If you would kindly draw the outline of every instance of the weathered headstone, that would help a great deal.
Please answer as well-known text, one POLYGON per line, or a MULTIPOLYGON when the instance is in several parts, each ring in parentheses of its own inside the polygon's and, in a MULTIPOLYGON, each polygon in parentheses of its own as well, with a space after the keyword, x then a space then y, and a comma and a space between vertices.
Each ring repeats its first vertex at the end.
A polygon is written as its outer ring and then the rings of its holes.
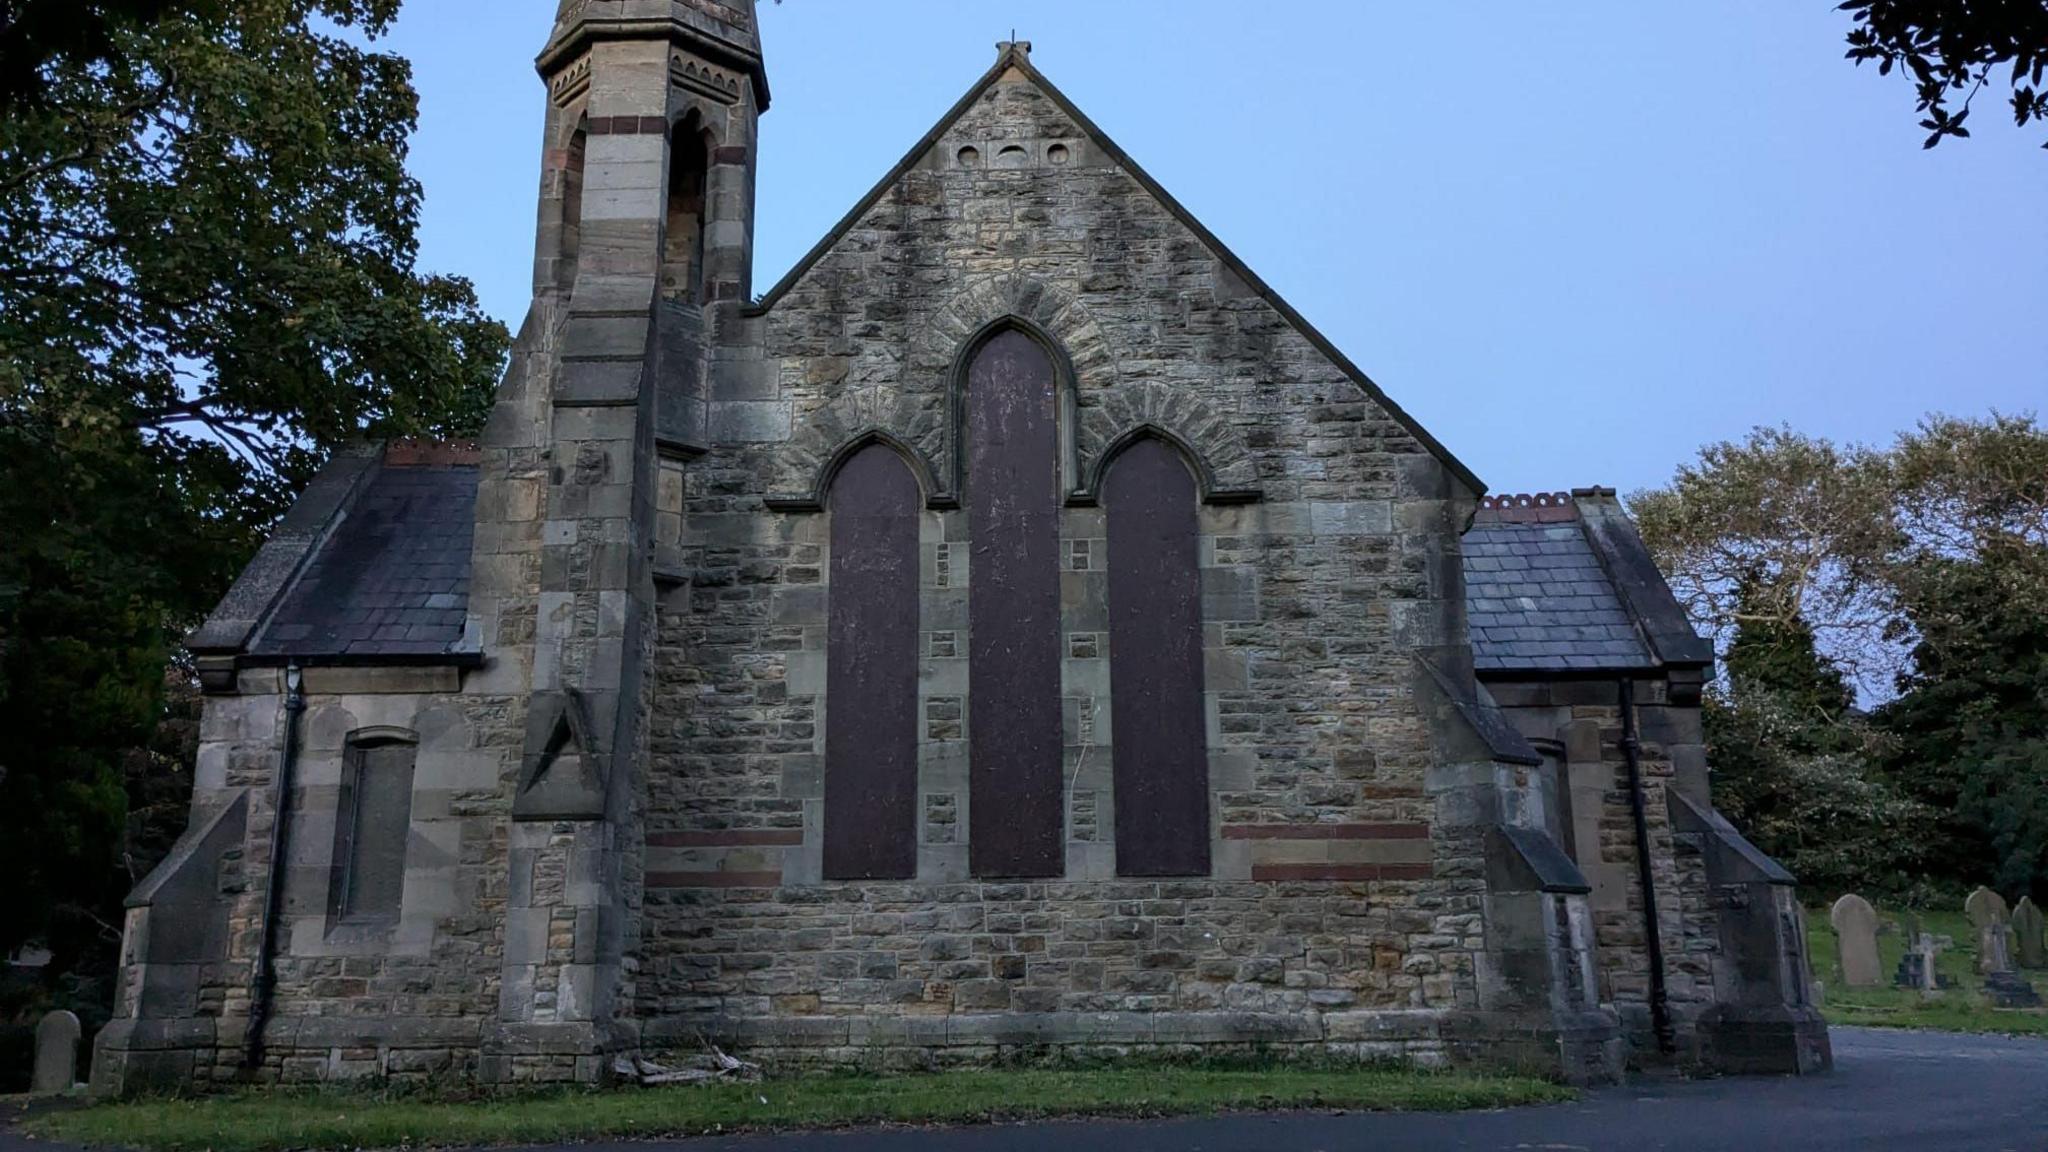
POLYGON ((2011 923, 2016 938, 2020 966, 2030 969, 2048 968, 2048 939, 2044 939, 2044 920, 2042 912, 2029 897, 2023 897, 2014 910, 2011 923))
POLYGON ((1874 987, 1882 982, 1882 973, 1876 940, 1878 923, 1877 913, 1867 900, 1855 894, 1848 894, 1841 897, 1830 910, 1830 921, 1837 935, 1839 958, 1844 984, 1850 987, 1874 987))
POLYGON ((74 1086, 78 1052, 82 1031, 78 1018, 70 1011, 58 1010, 45 1015, 36 1029, 36 1047, 31 1086, 33 1093, 44 1094, 68 1092, 74 1086))
POLYGON ((2041 1004, 2041 999, 2033 987, 2013 970, 2009 939, 2010 928, 2006 903, 1995 892, 1979 887, 1966 901, 1966 911, 1979 933, 1979 971, 1984 977, 1983 992, 1994 1006, 2008 1008, 2031 1008, 2041 1004))
POLYGON ((1964 909, 1977 933, 1978 949, 1978 972, 1985 975, 2009 971, 2011 966, 2007 938, 2008 907, 2001 896, 1987 888, 1980 887, 1967 898, 1964 909))

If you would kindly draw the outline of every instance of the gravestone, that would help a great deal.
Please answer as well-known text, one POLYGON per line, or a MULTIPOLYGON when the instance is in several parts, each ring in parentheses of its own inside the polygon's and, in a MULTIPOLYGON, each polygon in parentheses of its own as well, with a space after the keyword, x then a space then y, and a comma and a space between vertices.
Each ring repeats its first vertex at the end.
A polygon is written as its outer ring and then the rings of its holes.
POLYGON ((2038 1006, 2043 1002, 2031 985, 2013 970, 2010 950, 2007 905, 1995 892, 1979 887, 1966 901, 1966 911, 1979 933, 1979 971, 1984 977, 1984 994, 1994 1006, 2004 1008, 2029 1008, 2038 1006))
POLYGON ((1856 894, 1848 894, 1841 897, 1830 910, 1830 921, 1838 937, 1839 960, 1845 987, 1875 987, 1883 981, 1876 939, 1878 923, 1876 911, 1868 901, 1856 894))
POLYGON ((1969 896, 1965 904, 1965 911, 1977 933, 1978 947, 1978 972, 1985 975, 2009 971, 2011 966, 2007 938, 2008 907, 2001 896, 1987 888, 1980 887, 1969 896))
POLYGON ((2041 1006, 2043 1001, 2031 984, 2014 971, 2008 970, 1987 974, 1984 981, 1984 993, 1993 1006, 2001 1008, 2033 1008, 2041 1006))
POLYGON ((2017 942, 2018 959, 2021 967, 2031 969, 2041 969, 2048 966, 2048 939, 2044 939, 2044 920, 2042 912, 2029 897, 2023 897, 2014 910, 2011 923, 2017 942))
POLYGON ((1908 947, 1902 956, 1894 977, 1894 986, 1929 993, 1936 993, 1953 986, 1953 981, 1939 974, 1935 963, 1943 944, 1934 935, 1917 931, 1917 920, 1912 920, 1914 931, 1910 932, 1908 947))
POLYGON ((49 1094, 67 1092, 74 1086, 78 1052, 82 1031, 78 1018, 70 1011, 58 1010, 45 1015, 36 1029, 36 1048, 31 1087, 35 1094, 49 1094))

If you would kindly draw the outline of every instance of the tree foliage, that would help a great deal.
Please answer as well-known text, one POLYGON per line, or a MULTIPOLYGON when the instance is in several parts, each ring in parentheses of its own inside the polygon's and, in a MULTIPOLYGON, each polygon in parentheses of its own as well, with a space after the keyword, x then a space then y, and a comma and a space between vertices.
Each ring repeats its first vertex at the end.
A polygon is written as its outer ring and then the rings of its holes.
POLYGON ((1893 887, 1904 868, 1955 887, 1987 882, 2048 896, 2048 433, 2030 417, 1995 415, 1982 421, 1933 416, 1885 450, 1842 448, 1782 430, 1760 429, 1743 443, 1710 446, 1665 489, 1633 496, 1646 539, 1703 624, 1723 638, 1725 680, 1710 716, 1717 792, 1778 850, 1816 860, 1820 869, 1861 868, 1861 886, 1893 887), (1887 701, 1866 722, 1834 668, 1843 652, 1869 669, 1871 652, 1885 653, 1890 675, 1863 680, 1866 698, 1887 701), (1884 828, 1912 830, 1903 855, 1868 851, 1884 828))
POLYGON ((190 8, 194 0, 0 0, 0 111, 24 102, 39 102, 45 97, 48 81, 46 70, 52 65, 73 67, 99 65, 118 56, 117 36, 151 24, 175 8, 190 8))
POLYGON ((1876 561, 1895 544, 1886 514, 1890 491, 1882 458, 1866 449, 1839 446, 1782 428, 1758 428, 1743 442, 1725 442, 1703 447, 1696 461, 1681 465, 1668 488, 1633 494, 1629 504, 1646 540, 1652 544, 1678 598, 1701 628, 1724 650, 1742 625, 1809 630, 1859 679, 1887 677, 1891 671, 1883 643, 1890 610, 1876 561))
POLYGON ((2010 89, 2009 106, 2017 126, 2048 121, 2048 88, 2042 83, 2048 70, 2048 4, 2040 0, 1845 0, 1838 9, 1852 13, 1855 23, 1848 37, 1848 58, 1858 63, 1875 62, 1881 75, 1897 69, 1915 84, 1921 127, 1930 131, 1923 146, 1930 149, 1946 138, 1969 138, 1968 121, 1976 95, 1986 86, 2003 83, 2010 89))
POLYGON ((110 57, 86 66, 46 68, 43 98, 0 120, 0 237, 10 253, 0 276, 0 399, 138 430, 184 445, 221 445, 265 478, 304 474, 306 450, 368 432, 444 423, 491 384, 505 340, 503 328, 478 312, 468 283, 413 272, 420 188, 403 167, 417 108, 405 61, 364 48, 327 24, 375 37, 396 14, 397 0, 244 0, 220 9, 170 16, 135 32, 115 26, 110 57))
POLYGON ((165 674, 180 634, 199 620, 329 447, 367 435, 464 432, 480 423, 508 341, 504 328, 481 313, 467 282, 415 271, 420 189, 404 168, 417 108, 406 62, 372 48, 395 16, 399 0, 2 0, 8 20, 0 40, 0 246, 0 579, 0 863, 17 894, 0 922, 0 950, 42 935, 61 948, 94 946, 156 835, 128 836, 127 811, 163 808, 165 674))
MULTIPOLYGON (((1725 680, 1710 690, 1703 713, 1716 801, 1763 849, 1787 865, 1805 883, 1823 891, 1860 887, 1894 887, 1917 863, 1917 846, 1930 815, 1873 768, 1886 742, 1854 708, 1854 695, 1841 671, 1819 649, 1813 633, 1796 614, 1788 620, 1762 608, 1745 612, 1724 657, 1725 680)), ((1746 604, 1766 596, 1761 580, 1746 580, 1737 597, 1746 604)))
POLYGON ((2048 895, 2048 434, 2026 419, 1998 417, 1980 423, 1936 417, 1902 439, 1892 455, 1897 517, 1910 544, 1895 560, 1892 573, 1900 610, 1894 633, 1912 646, 1910 663, 1895 683, 1899 696, 1879 712, 1880 723, 1899 741, 1888 767, 1906 791, 1943 815, 1943 871, 1980 877, 2007 890, 2048 895))

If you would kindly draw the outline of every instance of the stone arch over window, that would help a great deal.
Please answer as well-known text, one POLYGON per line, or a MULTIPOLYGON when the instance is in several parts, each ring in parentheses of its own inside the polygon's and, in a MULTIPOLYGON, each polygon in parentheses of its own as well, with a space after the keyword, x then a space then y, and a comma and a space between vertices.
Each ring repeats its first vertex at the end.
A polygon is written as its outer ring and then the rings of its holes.
POLYGON ((1255 502, 1262 494, 1253 457, 1239 429, 1220 410, 1189 390, 1149 383, 1117 387, 1091 398, 1092 403, 1079 414, 1077 431, 1082 481, 1070 494, 1070 503, 1086 506, 1098 502, 1109 466, 1128 445, 1145 438, 1160 439, 1176 447, 1192 467, 1202 502, 1216 504, 1255 502))
POLYGON ((917 865, 918 721, 920 622, 919 556, 922 492, 918 477, 900 447, 880 437, 867 437, 837 462, 826 482, 830 503, 823 841, 823 876, 830 880, 911 879, 917 865))
POLYGON ((960 488, 973 487, 971 460, 973 446, 969 434, 973 416, 973 401, 970 382, 978 360, 1007 337, 1019 338, 1036 347, 1049 374, 1053 447, 1057 489, 1063 501, 1079 478, 1076 439, 1077 416, 1076 371, 1063 343, 1037 323, 1021 316, 1007 315, 992 320, 962 343, 948 374, 948 462, 960 488))
POLYGON ((710 167, 716 139, 701 112, 693 109, 676 123, 671 136, 668 196, 661 283, 665 299, 698 304, 704 301, 706 236, 710 223, 710 167))
POLYGON ((411 825, 413 780, 419 742, 417 732, 395 727, 369 727, 350 732, 344 744, 343 770, 336 812, 332 875, 329 887, 329 922, 335 924, 396 922, 401 909, 411 825))
POLYGON ((1198 510, 1200 465, 1179 441, 1147 432, 1124 439, 1104 462, 1101 497, 1106 519, 1111 709, 1111 739, 1117 873, 1132 877, 1199 876, 1210 873, 1211 845, 1198 510))
POLYGON ((959 434, 965 418, 961 391, 969 359, 993 334, 1014 328, 1030 334, 1053 354, 1062 403, 1060 461, 1063 492, 1073 491, 1081 474, 1076 450, 1074 412, 1093 394, 1115 386, 1119 370, 1109 339, 1085 306, 1068 290, 1021 274, 980 278, 955 295, 922 326, 907 367, 910 378, 946 382, 948 440, 938 460, 948 490, 958 492, 963 450, 959 434))
POLYGON ((970 359, 996 332, 1012 329, 1025 331, 1052 354, 1062 398, 1060 461, 1062 492, 1071 494, 1086 488, 1079 453, 1081 414, 1095 395, 1115 388, 1119 371, 1103 330, 1072 293, 1026 276, 999 276, 980 279, 950 299, 919 331, 902 376, 907 382, 926 382, 922 387, 852 389, 799 418, 800 431, 776 454, 769 507, 780 511, 811 512, 823 510, 829 465, 851 442, 868 433, 884 433, 914 452, 929 508, 957 508, 963 491, 965 410, 962 391, 970 359))
POLYGON ((958 491, 941 482, 941 473, 933 466, 948 442, 941 416, 913 397, 877 388, 852 389, 800 419, 801 429, 776 457, 769 507, 782 511, 811 512, 824 510, 832 479, 843 462, 869 443, 885 443, 896 450, 915 476, 930 508, 956 507, 958 491))

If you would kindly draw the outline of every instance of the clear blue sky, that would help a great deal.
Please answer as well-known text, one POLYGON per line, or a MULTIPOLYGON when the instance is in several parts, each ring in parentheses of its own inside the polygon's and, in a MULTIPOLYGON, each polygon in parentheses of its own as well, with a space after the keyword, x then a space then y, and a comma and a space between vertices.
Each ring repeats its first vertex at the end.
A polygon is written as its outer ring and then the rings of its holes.
MULTIPOLYGON (((1998 92, 1980 96, 1976 138, 1921 152, 1909 85, 1842 59, 1846 21, 1829 0, 1446 2, 1335 0, 762 0, 762 22, 775 103, 763 122, 756 284, 763 291, 796 261, 980 75, 1013 25, 1045 72, 1193 212, 1500 493, 1608 483, 1626 490, 1662 482, 1703 443, 1778 421, 1837 439, 1883 441, 1927 411, 2037 410, 2048 387, 2048 134, 2013 130, 1998 92)), ((410 0, 388 45, 413 59, 424 106, 412 164, 426 187, 423 266, 474 278, 487 308, 516 327, 528 297, 544 91, 532 68, 556 0, 410 0)))

